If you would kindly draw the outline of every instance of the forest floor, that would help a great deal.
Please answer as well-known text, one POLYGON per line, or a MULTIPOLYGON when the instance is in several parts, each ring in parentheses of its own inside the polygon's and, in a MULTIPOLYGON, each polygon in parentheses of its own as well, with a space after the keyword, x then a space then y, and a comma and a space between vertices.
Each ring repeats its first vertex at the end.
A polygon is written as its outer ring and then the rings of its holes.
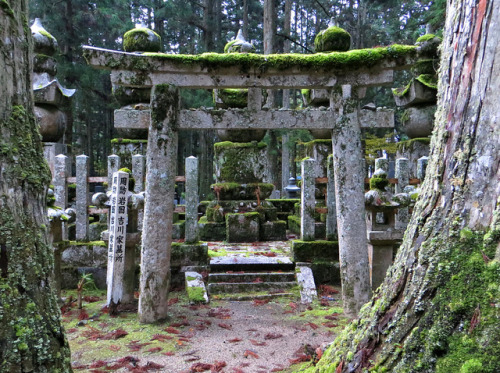
POLYGON ((190 305, 185 292, 180 289, 170 292, 170 316, 165 322, 149 325, 139 323, 135 306, 121 312, 116 318, 109 315, 105 306, 105 291, 85 292, 83 308, 79 310, 76 305, 74 291, 64 292, 66 302, 62 308, 64 325, 72 352, 72 365, 75 372, 167 372, 171 373, 196 372, 254 373, 259 372, 290 372, 298 369, 300 365, 309 364, 319 358, 323 347, 334 339, 348 321, 343 315, 337 287, 324 286, 320 288, 319 300, 309 305, 305 305, 295 298, 279 298, 271 300, 239 301, 215 300, 206 305, 190 305))

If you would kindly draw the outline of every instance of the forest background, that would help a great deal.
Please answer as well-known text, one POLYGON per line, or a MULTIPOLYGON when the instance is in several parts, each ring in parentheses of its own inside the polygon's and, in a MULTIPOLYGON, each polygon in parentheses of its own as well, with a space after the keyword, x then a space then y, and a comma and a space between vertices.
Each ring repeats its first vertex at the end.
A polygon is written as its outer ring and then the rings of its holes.
MULTIPOLYGON (((107 157, 111 152, 111 140, 117 136, 113 128, 113 110, 120 106, 113 96, 108 72, 96 70, 86 64, 82 56, 82 44, 122 51, 122 34, 142 23, 156 32, 162 37, 163 51, 169 53, 198 54, 206 52, 222 52, 226 43, 234 38, 240 28, 246 38, 254 44, 258 53, 314 53, 314 38, 320 30, 326 29, 331 18, 352 35, 351 49, 365 48, 395 44, 413 44, 418 37, 430 29, 441 34, 445 17, 446 1, 362 0, 301 0, 297 1, 257 0, 104 0, 100 1, 72 0, 49 1, 41 0, 29 0, 30 19, 40 18, 44 26, 58 41, 60 49, 58 56, 58 79, 65 87, 77 89, 71 108, 72 118, 64 143, 71 145, 71 154, 85 154, 90 157, 91 175, 105 174, 107 157)), ((179 160, 192 155, 200 157, 202 173, 210 175, 214 142, 218 141, 215 131, 181 131, 179 138, 179 160)), ((212 92, 200 90, 183 91, 182 104, 185 108, 212 107, 212 92)), ((366 100, 381 106, 395 107, 390 90, 382 87, 368 93, 366 100)), ((275 153, 280 152, 279 130, 266 135, 265 141, 275 153)), ((300 91, 291 91, 290 107, 301 107, 300 91)), ((201 192, 205 195, 211 182, 209 177, 206 182, 200 182, 201 192)), ((298 132, 289 137, 291 142, 308 135, 298 132)), ((183 174, 183 162, 179 161, 178 175, 183 174)), ((405 77, 399 76, 395 85, 404 81, 405 77)), ((401 126, 396 115, 396 131, 401 126)))

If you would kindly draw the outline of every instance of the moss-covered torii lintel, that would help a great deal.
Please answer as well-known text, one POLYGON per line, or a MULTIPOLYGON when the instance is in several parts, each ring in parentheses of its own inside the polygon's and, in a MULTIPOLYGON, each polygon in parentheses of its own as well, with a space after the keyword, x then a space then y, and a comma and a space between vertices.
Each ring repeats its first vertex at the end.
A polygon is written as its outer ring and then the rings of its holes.
POLYGON ((280 89, 289 88, 330 88, 335 86, 348 84, 358 87, 376 86, 393 83, 393 71, 410 68, 418 58, 418 46, 393 45, 388 47, 371 48, 342 52, 320 53, 308 55, 296 54, 286 54, 266 55, 233 53, 229 54, 207 53, 199 55, 190 55, 155 53, 130 53, 87 46, 83 47, 84 57, 91 66, 112 71, 111 76, 113 84, 134 87, 151 87, 158 84, 170 84, 182 88, 246 88, 251 87, 280 89))

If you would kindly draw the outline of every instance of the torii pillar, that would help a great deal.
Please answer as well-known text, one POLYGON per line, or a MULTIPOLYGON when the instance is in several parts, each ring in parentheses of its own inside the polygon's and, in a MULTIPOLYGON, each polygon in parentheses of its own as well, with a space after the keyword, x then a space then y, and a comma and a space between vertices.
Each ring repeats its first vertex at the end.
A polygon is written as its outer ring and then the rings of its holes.
POLYGON ((141 261, 140 288, 139 306, 138 310, 140 322, 150 323, 167 318, 168 293, 170 282, 170 258, 172 242, 175 178, 178 141, 177 121, 179 108, 179 91, 176 87, 165 84, 153 86, 151 98, 151 117, 149 129, 147 155, 146 192, 143 227, 141 261))
POLYGON ((364 195, 364 180, 363 159, 361 141, 361 130, 359 122, 359 104, 357 94, 350 85, 342 85, 342 95, 333 93, 330 108, 337 113, 337 118, 332 135, 333 162, 335 178, 336 206, 338 233, 340 270, 341 274, 343 307, 346 314, 355 317, 360 309, 371 297, 371 292, 368 255, 367 246, 364 195))

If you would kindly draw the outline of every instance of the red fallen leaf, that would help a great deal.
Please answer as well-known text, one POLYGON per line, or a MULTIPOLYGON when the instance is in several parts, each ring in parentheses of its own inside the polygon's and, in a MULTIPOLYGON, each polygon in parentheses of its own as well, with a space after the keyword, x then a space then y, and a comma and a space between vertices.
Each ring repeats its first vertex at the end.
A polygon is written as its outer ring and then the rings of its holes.
POLYGON ((335 371, 335 373, 342 373, 344 361, 342 360, 337 367, 335 371))
POLYGON ((280 365, 278 366, 277 367, 272 369, 270 372, 274 373, 277 372, 282 372, 285 368, 284 366, 280 365))
POLYGON ((269 303, 270 299, 256 299, 253 302, 255 307, 256 306, 261 306, 266 304, 269 303))
POLYGON ((266 252, 262 254, 263 256, 270 257, 275 257, 278 255, 274 252, 266 252))
POLYGON ((289 359, 290 363, 293 364, 298 364, 298 363, 310 361, 312 359, 311 355, 302 354, 297 357, 298 358, 293 359, 289 359))
POLYGON ((119 328, 115 330, 104 335, 101 339, 106 340, 111 340, 111 339, 115 340, 123 337, 129 334, 124 330, 121 328, 119 328))
POLYGON ((320 301, 320 305, 324 307, 328 307, 329 305, 329 304, 328 300, 324 299, 321 299, 320 301))
POLYGON ((285 314, 290 314, 294 312, 294 311, 290 309, 291 310, 286 310, 282 313, 285 314))
POLYGON ((88 365, 82 364, 76 364, 74 365, 72 364, 71 368, 75 370, 88 369, 88 365))
POLYGON ((328 328, 334 328, 338 326, 338 324, 336 324, 329 322, 325 322, 327 323, 323 323, 321 324, 328 328))
POLYGON ((109 314, 109 310, 108 306, 105 306, 101 308, 101 312, 107 314, 109 314))
POLYGON ((239 338, 232 338, 234 339, 229 339, 228 342, 233 343, 241 342, 243 340, 239 338))
POLYGON ((228 324, 223 323, 219 323, 218 326, 225 329, 230 330, 232 330, 232 326, 228 324))
POLYGON ((314 330, 315 330, 319 328, 320 327, 316 324, 311 322, 309 322, 307 323, 305 324, 309 326, 314 330))
POLYGON ((471 320, 469 330, 469 334, 478 326, 480 322, 480 318, 481 314, 479 305, 478 305, 475 310, 471 320))
POLYGON ((298 306, 296 303, 292 302, 291 301, 288 305, 292 310, 296 310, 298 306))
POLYGON ((155 348, 151 348, 147 350, 147 352, 154 353, 158 352, 162 350, 162 347, 153 347, 155 348))
POLYGON ((111 351, 115 351, 115 352, 120 350, 121 348, 120 346, 116 345, 110 345, 109 348, 111 351))
POLYGON ((67 332, 65 333, 70 334, 78 331, 78 329, 76 328, 71 328, 65 331, 67 332))
POLYGON ((163 355, 168 356, 174 356, 175 354, 174 352, 170 351, 162 353, 163 355))
POLYGON ((237 368, 233 368, 232 373, 246 373, 241 369, 237 368))
POLYGON ((325 316, 325 319, 330 320, 336 320, 338 319, 337 315, 331 314, 333 315, 329 315, 325 316))
POLYGON ((180 334, 181 332, 179 330, 169 326, 170 327, 165 328, 164 331, 165 331, 172 334, 180 334))
POLYGON ((321 358, 324 352, 322 348, 320 347, 318 347, 315 349, 316 359, 319 361, 321 358))
POLYGON ((86 320, 90 317, 89 316, 85 309, 81 309, 79 312, 78 318, 80 321, 82 320, 86 320))
POLYGON ((101 300, 101 298, 97 296, 84 296, 83 298, 85 302, 90 303, 96 302, 100 300, 101 300))
POLYGON ((147 368, 147 370, 156 370, 160 369, 164 367, 164 365, 162 365, 149 361, 145 364, 144 368, 147 368))
POLYGON ((258 277, 251 282, 255 283, 261 283, 264 281, 259 277, 258 277))
POLYGON ((324 295, 338 294, 340 292, 331 286, 327 285, 320 285, 319 288, 321 294, 324 295))
POLYGON ((250 350, 245 350, 243 355, 244 355, 245 358, 248 358, 250 356, 254 358, 259 359, 259 355, 254 352, 250 350))
POLYGON ((126 346, 128 347, 130 351, 138 351, 143 347, 152 343, 137 343, 140 341, 132 341, 126 346))
POLYGON ((185 362, 191 362, 195 361, 200 360, 200 357, 191 357, 193 358, 186 359, 185 362))
POLYGON ((151 341, 157 340, 163 342, 167 340, 172 340, 173 338, 172 336, 161 334, 156 334, 152 337, 151 341))
POLYGON ((211 373, 216 373, 221 372, 223 368, 227 366, 227 363, 224 361, 215 361, 211 368, 211 373))
POLYGON ((190 342, 190 339, 189 338, 181 337, 177 339, 179 340, 177 341, 186 342, 190 342))
POLYGON ((277 339, 283 337, 283 335, 278 333, 267 333, 264 337, 264 339, 268 340, 273 339, 277 339))
POLYGON ((211 364, 201 363, 194 363, 190 368, 189 372, 202 372, 210 370, 212 367, 212 365, 211 364))
POLYGON ((108 365, 109 364, 105 361, 101 360, 97 360, 88 367, 91 368, 100 368, 108 365))
POLYGON ((252 332, 254 332, 259 331, 257 329, 253 328, 249 329, 247 329, 247 331, 252 332))
POLYGON ((220 309, 211 309, 207 314, 208 317, 212 317, 220 319, 228 319, 231 317, 229 312, 231 311, 228 309, 222 308, 220 309))
POLYGON ((99 330, 91 326, 87 325, 87 327, 88 329, 82 332, 81 335, 89 340, 96 340, 102 338, 102 337, 104 334, 99 330))
POLYGON ((267 343, 263 341, 261 342, 251 339, 248 340, 252 343, 250 344, 252 344, 256 346, 266 346, 267 344, 267 343))
POLYGON ((179 298, 171 298, 173 299, 169 299, 168 302, 168 306, 170 306, 179 302, 179 298))

